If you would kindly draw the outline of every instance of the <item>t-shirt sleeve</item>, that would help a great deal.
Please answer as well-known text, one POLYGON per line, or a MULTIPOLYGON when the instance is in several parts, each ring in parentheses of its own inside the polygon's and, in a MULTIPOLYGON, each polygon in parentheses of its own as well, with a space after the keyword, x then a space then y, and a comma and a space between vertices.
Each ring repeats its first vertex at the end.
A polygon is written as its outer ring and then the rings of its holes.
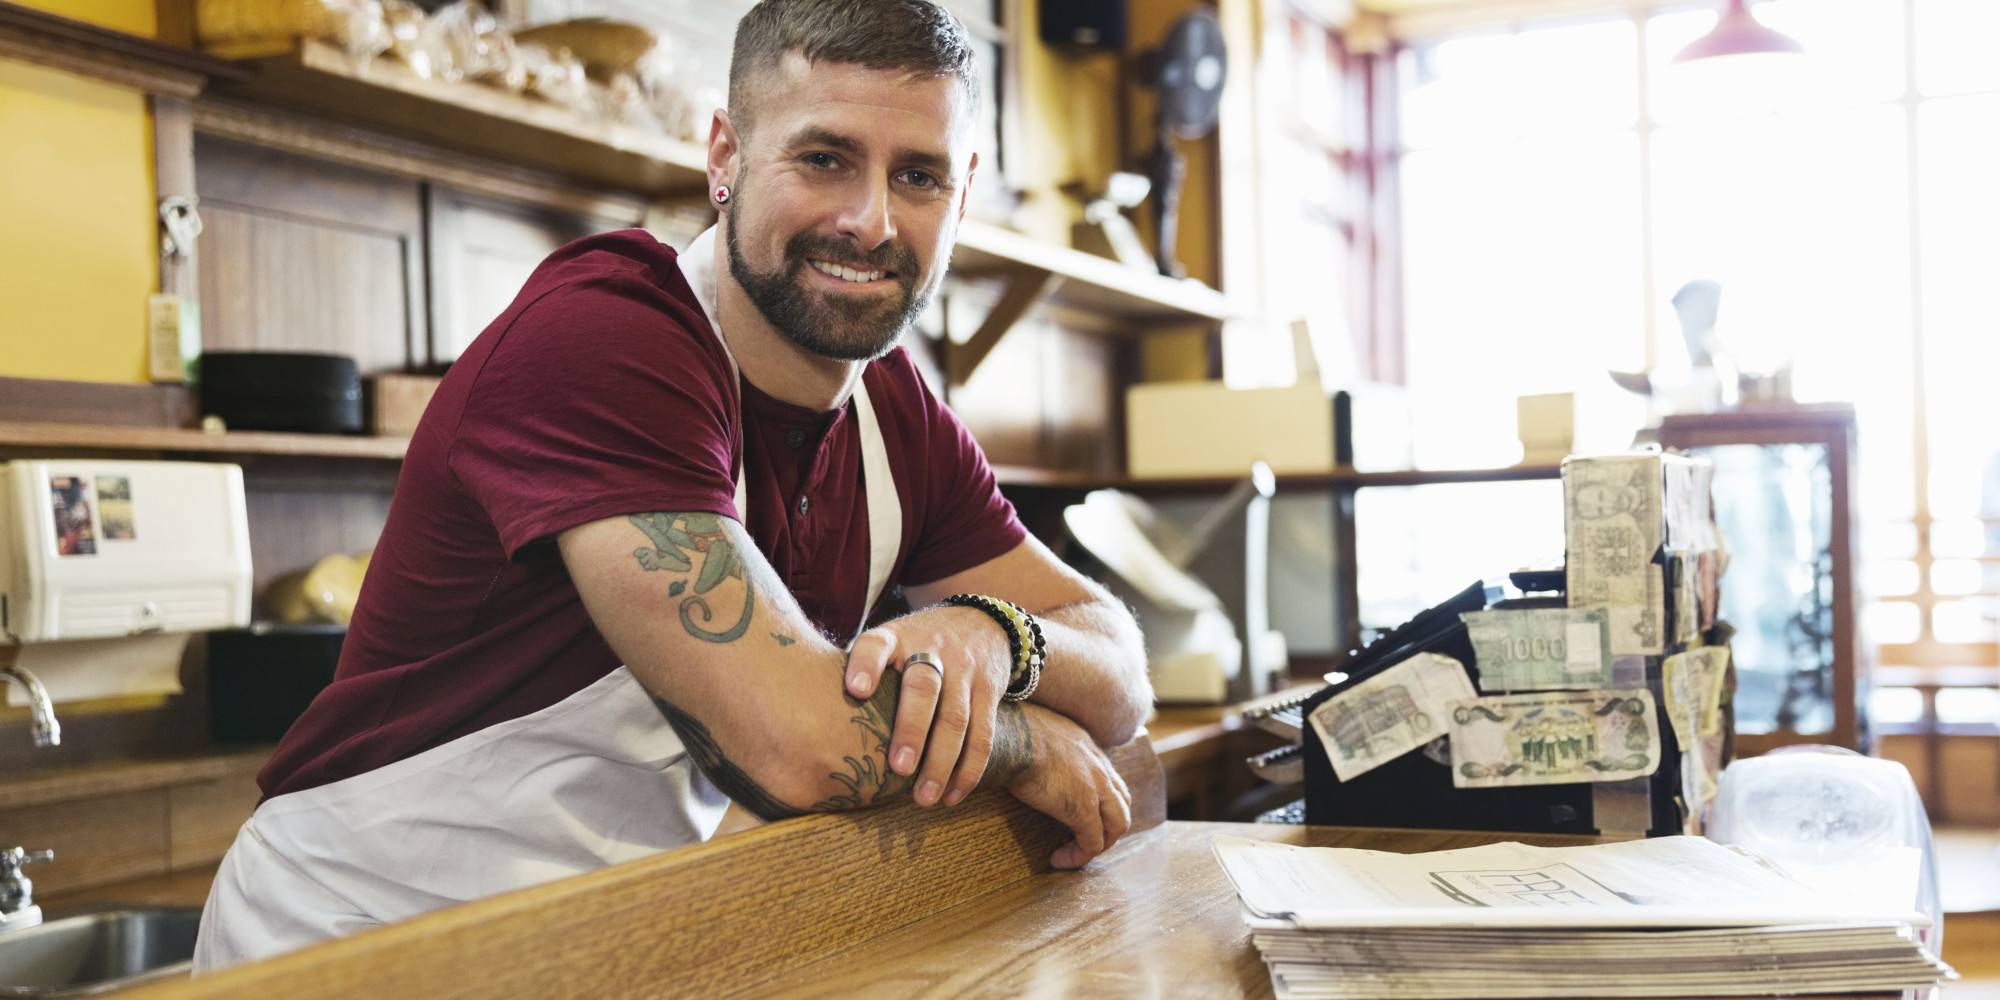
POLYGON ((907 584, 925 584, 968 570, 1009 552, 1022 543, 1029 534, 1002 492, 981 448, 955 414, 934 396, 906 358, 906 376, 916 383, 925 414, 928 446, 926 460, 920 468, 925 472, 925 515, 914 553, 905 563, 900 582, 907 584))
POLYGON ((735 517, 733 471, 735 467, 735 377, 696 308, 637 273, 616 273, 564 283, 521 309, 496 345, 478 362, 481 366, 452 439, 448 466, 463 488, 488 514, 510 559, 529 558, 563 530, 607 517, 653 511, 704 511, 735 517))

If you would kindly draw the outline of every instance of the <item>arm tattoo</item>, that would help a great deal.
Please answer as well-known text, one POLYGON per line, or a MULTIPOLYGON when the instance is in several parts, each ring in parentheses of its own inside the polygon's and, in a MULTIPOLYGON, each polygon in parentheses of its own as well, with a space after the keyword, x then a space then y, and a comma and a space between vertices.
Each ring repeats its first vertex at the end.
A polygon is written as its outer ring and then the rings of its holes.
MULTIPOLYGON (((885 671, 875 692, 864 702, 842 695, 855 712, 849 720, 860 730, 861 751, 844 757, 845 769, 828 774, 846 790, 816 803, 808 809, 798 809, 773 796, 725 754, 706 726, 691 714, 655 695, 652 699, 668 722, 676 731, 694 762, 722 792, 762 819, 773 821, 812 812, 839 811, 866 807, 909 795, 915 779, 895 774, 886 764, 900 692, 901 674, 893 669, 885 671)), ((1022 709, 1017 703, 1002 703, 997 714, 992 752, 979 787, 1003 786, 1029 767, 1034 759, 1032 736, 1022 709)))
MULTIPOLYGON (((693 593, 681 598, 678 615, 685 630, 694 637, 713 643, 730 643, 746 634, 755 608, 755 588, 738 552, 737 543, 719 516, 709 513, 691 512, 682 514, 658 513, 628 516, 628 520, 645 534, 653 546, 634 549, 634 556, 644 570, 686 573, 693 570, 692 553, 702 553, 704 558, 700 572, 693 583, 693 593), (694 621, 696 611, 705 625, 715 617, 705 596, 727 579, 741 580, 745 591, 743 608, 735 624, 721 631, 709 631, 694 621)), ((681 596, 687 588, 684 581, 675 580, 669 589, 670 595, 681 596)))
POLYGON ((738 766, 726 758, 706 726, 689 713, 654 695, 652 700, 680 738, 694 762, 719 790, 754 814, 768 822, 805 814, 772 796, 738 766))
MULTIPOLYGON (((754 562, 745 563, 738 546, 748 542, 718 515, 697 512, 632 515, 627 519, 653 544, 633 550, 635 559, 645 571, 694 574, 691 594, 687 580, 673 580, 668 595, 681 599, 677 610, 683 627, 692 636, 713 643, 730 643, 747 633, 755 609, 756 575, 772 597, 782 599, 783 588, 754 562), (742 580, 746 600, 738 622, 723 631, 709 631, 693 620, 698 613, 703 625, 714 618, 706 595, 727 579, 742 580), (700 571, 695 570, 693 555, 704 555, 700 571)), ((886 765, 903 675, 891 668, 884 671, 876 689, 866 701, 843 696, 860 740, 856 753, 843 755, 844 767, 827 775, 845 790, 802 810, 775 797, 727 756, 708 728, 694 715, 654 694, 653 700, 667 722, 674 728, 695 764, 725 794, 761 818, 773 821, 807 813, 863 808, 910 794, 915 779, 897 775, 886 765)), ((993 745, 980 787, 1006 784, 1032 765, 1034 758, 1031 732, 1021 706, 1003 701, 997 712, 993 745)), ((781 648, 797 641, 778 631, 769 633, 781 648)), ((844 676, 844 657, 834 665, 844 676)))

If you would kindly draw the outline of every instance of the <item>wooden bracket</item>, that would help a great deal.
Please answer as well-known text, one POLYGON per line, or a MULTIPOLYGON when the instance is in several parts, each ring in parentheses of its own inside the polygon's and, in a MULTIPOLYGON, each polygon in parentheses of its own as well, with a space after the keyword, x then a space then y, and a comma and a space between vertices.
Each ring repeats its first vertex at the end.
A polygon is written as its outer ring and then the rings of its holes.
POLYGON ((948 380, 954 385, 963 385, 1003 337, 1015 324, 1061 284, 1063 277, 1051 271, 1036 269, 1023 269, 1007 273, 1005 290, 972 337, 962 344, 952 344, 947 349, 948 380))

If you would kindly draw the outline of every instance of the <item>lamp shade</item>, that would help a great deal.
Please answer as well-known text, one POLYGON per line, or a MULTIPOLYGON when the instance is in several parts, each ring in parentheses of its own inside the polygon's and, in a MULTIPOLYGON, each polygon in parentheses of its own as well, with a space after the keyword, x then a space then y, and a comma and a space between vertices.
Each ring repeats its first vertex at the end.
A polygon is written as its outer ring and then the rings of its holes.
POLYGON ((1728 0, 1727 6, 1713 29, 1679 51, 1671 60, 1676 64, 1709 57, 1752 54, 1803 54, 1804 47, 1793 38, 1764 26, 1749 13, 1744 0, 1728 0))

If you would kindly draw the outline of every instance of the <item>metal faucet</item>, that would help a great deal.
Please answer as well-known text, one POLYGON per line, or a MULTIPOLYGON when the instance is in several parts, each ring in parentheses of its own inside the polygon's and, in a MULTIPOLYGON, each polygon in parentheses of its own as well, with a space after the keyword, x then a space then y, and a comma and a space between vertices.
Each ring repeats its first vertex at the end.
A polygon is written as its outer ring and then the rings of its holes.
POLYGON ((0 678, 10 679, 21 686, 29 697, 32 714, 32 734, 36 746, 41 747, 55 746, 61 743, 61 727, 55 715, 52 702, 44 686, 35 675, 24 668, 14 665, 0 667, 0 678))
POLYGON ((17 846, 0 852, 0 932, 37 925, 42 922, 42 912, 32 899, 33 882, 21 872, 21 868, 30 863, 53 861, 53 852, 48 850, 29 852, 17 846))

